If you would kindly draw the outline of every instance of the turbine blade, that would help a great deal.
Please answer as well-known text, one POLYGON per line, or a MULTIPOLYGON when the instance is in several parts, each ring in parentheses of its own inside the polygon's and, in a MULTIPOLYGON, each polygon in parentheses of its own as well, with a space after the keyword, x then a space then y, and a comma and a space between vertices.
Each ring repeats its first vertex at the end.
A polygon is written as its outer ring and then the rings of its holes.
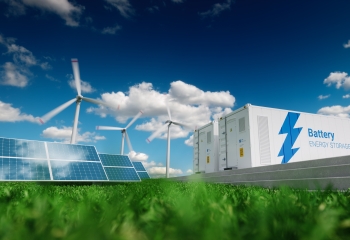
POLYGON ((142 111, 139 111, 137 115, 131 120, 129 124, 125 127, 126 129, 132 125, 143 113, 142 111))
POLYGON ((172 121, 172 122, 174 125, 178 125, 187 129, 192 130, 194 129, 190 128, 192 127, 186 124, 181 123, 172 121))
POLYGON ((125 134, 128 146, 129 150, 129 152, 132 152, 133 150, 129 137, 127 133, 127 131, 125 131, 125 134))
POLYGON ((169 118, 170 121, 172 119, 171 116, 170 110, 167 102, 166 105, 169 118))
POLYGON ((116 110, 118 109, 113 106, 100 100, 94 99, 83 97, 82 96, 82 100, 84 100, 84 101, 99 105, 105 106, 115 110, 116 110))
POLYGON ((151 136, 147 138, 146 141, 147 142, 149 143, 163 131, 165 130, 168 125, 168 123, 165 124, 154 132, 152 135, 149 135, 151 136))
POLYGON ((39 118, 40 123, 43 124, 48 121, 53 117, 62 111, 76 101, 76 98, 75 98, 71 100, 70 100, 67 102, 54 109, 43 116, 44 117, 39 118))
POLYGON ((124 128, 117 127, 103 126, 96 126, 96 130, 123 130, 124 128))
POLYGON ((80 74, 79 70, 78 59, 71 59, 72 64, 73 72, 74 77, 77 91, 79 96, 81 96, 81 83, 80 74))

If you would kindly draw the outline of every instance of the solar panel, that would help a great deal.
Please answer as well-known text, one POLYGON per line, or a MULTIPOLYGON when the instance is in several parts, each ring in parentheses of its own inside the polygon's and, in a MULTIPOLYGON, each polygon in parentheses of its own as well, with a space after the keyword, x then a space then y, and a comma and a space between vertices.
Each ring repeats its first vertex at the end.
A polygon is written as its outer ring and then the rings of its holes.
POLYGON ((144 167, 142 163, 143 162, 132 161, 132 163, 137 172, 137 173, 139 176, 141 180, 146 179, 150 179, 150 177, 148 173, 144 167))
POLYGON ((137 171, 146 171, 146 170, 141 162, 137 162, 133 161, 132 163, 136 170, 137 171))
POLYGON ((79 160, 96 161, 100 161, 98 155, 94 146, 75 145, 71 144, 53 143, 47 143, 48 152, 49 156, 50 159, 67 160, 79 160))
POLYGON ((134 168, 130 168, 114 167, 104 167, 105 170, 108 177, 110 181, 140 181, 140 179, 134 168))
POLYGON ((0 138, 0 180, 14 180, 19 181, 23 180, 32 181, 140 181, 140 178, 128 156, 108 154, 98 154, 94 146, 57 143, 15 139, 0 138))
POLYGON ((101 163, 96 162, 70 161, 60 161, 55 160, 51 161, 51 165, 53 180, 98 180, 108 180, 105 173, 101 163))
POLYGON ((105 166, 112 166, 129 167, 133 167, 133 166, 128 156, 124 155, 108 154, 103 154, 99 153, 99 156, 104 167, 105 166))
POLYGON ((139 176, 141 180, 147 179, 151 179, 150 178, 149 174, 145 171, 144 172, 140 171, 141 172, 137 172, 137 173, 139 176))
POLYGON ((9 157, 31 158, 42 159, 46 159, 46 155, 44 142, 31 141, 25 140, 12 139, 0 138, 0 156, 9 157))
POLYGON ((50 180, 50 176, 48 164, 47 160, 29 159, 18 158, 0 157, 0 179, 3 180, 50 180))

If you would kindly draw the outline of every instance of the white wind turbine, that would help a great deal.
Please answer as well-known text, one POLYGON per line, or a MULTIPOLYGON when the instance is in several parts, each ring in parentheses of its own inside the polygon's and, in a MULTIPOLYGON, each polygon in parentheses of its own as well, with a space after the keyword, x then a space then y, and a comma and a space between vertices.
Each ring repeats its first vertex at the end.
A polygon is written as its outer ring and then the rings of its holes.
POLYGON ((123 155, 124 153, 124 139, 126 138, 128 146, 130 152, 133 151, 129 137, 127 133, 127 128, 129 128, 143 113, 142 111, 138 111, 140 112, 131 120, 127 126, 123 128, 121 127, 100 126, 96 126, 96 130, 120 130, 122 134, 122 140, 120 154, 123 155))
POLYGON ((76 98, 72 99, 56 108, 44 115, 43 117, 39 118, 40 123, 43 124, 48 121, 62 111, 75 102, 76 102, 76 108, 73 127, 71 139, 71 144, 74 144, 76 140, 77 130, 78 121, 80 108, 81 101, 84 100, 84 101, 113 108, 113 107, 99 100, 83 97, 81 94, 81 82, 79 70, 78 60, 76 59, 71 59, 75 83, 78 95, 77 94, 76 98))
POLYGON ((170 110, 168 106, 167 104, 167 110, 169 118, 170 119, 166 121, 163 126, 158 129, 145 140, 149 143, 155 138, 162 132, 164 131, 166 127, 168 128, 167 135, 167 145, 166 164, 166 178, 169 178, 170 157, 170 127, 172 124, 187 128, 189 128, 189 126, 185 125, 185 124, 173 121, 172 120, 170 110))

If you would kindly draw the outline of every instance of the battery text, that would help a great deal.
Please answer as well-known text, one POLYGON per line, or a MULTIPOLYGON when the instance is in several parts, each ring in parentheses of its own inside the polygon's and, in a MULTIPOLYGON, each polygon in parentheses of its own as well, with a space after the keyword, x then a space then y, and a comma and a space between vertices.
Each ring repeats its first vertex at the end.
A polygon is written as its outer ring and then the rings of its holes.
POLYGON ((327 138, 332 139, 333 142, 334 140, 334 133, 332 132, 325 132, 321 130, 314 130, 310 128, 308 128, 308 133, 309 137, 322 138, 327 138))

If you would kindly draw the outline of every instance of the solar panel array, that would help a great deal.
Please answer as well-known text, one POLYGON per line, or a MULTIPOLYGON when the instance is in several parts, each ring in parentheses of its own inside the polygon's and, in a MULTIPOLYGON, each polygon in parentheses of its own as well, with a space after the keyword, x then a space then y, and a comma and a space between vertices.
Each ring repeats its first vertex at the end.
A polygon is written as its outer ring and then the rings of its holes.
POLYGON ((150 179, 150 177, 148 173, 144 167, 142 163, 142 162, 133 161, 132 163, 137 172, 137 173, 139 176, 141 180, 148 179, 150 179))
POLYGON ((143 178, 138 175, 128 156, 107 154, 98 154, 94 146, 77 145, 27 140, 0 138, 0 181, 94 181, 139 181, 143 178))
POLYGON ((118 181, 140 181, 140 178, 132 164, 128 156, 123 155, 109 154, 101 154, 100 152, 99 156, 101 160, 103 166, 109 179, 111 180, 118 181))

